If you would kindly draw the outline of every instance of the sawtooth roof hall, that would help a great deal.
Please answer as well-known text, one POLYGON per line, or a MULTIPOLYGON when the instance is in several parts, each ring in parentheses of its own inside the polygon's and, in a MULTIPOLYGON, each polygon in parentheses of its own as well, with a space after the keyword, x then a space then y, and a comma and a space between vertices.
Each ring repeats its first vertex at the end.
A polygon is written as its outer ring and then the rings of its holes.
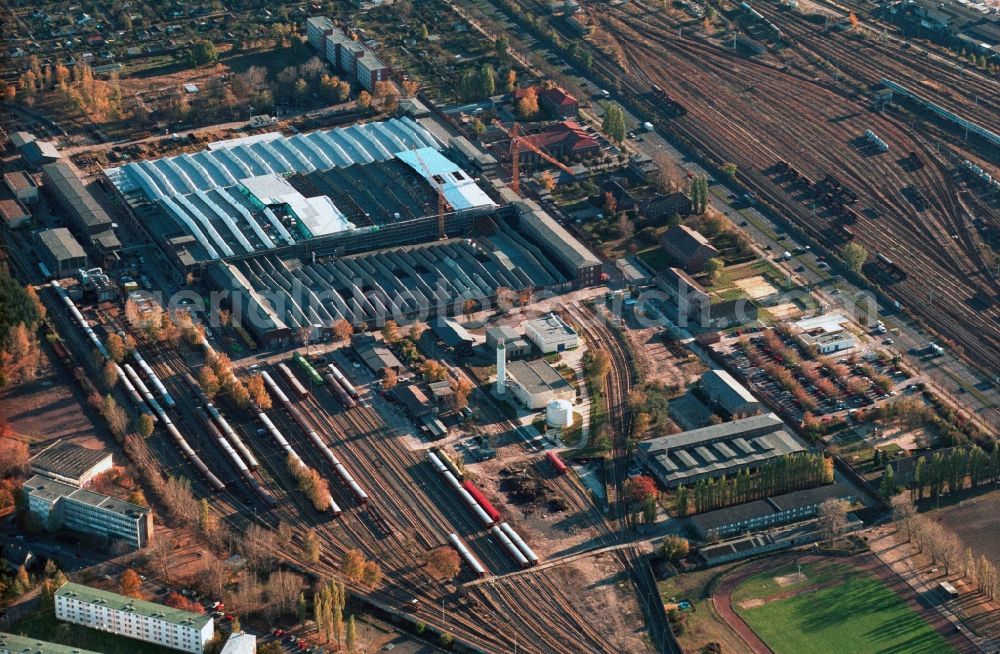
MULTIPOLYGON (((378 227, 379 218, 373 215, 374 225, 359 224, 349 216, 357 203, 347 193, 335 198, 295 181, 297 177, 397 161, 401 168, 384 168, 368 173, 372 189, 384 184, 401 188, 382 190, 385 197, 414 197, 413 182, 402 173, 407 172, 430 193, 439 188, 454 211, 492 207, 496 205, 460 168, 437 151, 441 146, 424 127, 406 117, 287 137, 275 132, 211 143, 204 151, 132 163, 103 171, 132 207, 151 203, 157 210, 134 211, 150 229, 176 241, 178 231, 193 239, 189 247, 197 261, 225 258, 270 250, 316 237, 378 227)), ((392 222, 404 209, 387 204, 382 218, 392 222)), ((346 182, 360 175, 344 172, 346 182)))

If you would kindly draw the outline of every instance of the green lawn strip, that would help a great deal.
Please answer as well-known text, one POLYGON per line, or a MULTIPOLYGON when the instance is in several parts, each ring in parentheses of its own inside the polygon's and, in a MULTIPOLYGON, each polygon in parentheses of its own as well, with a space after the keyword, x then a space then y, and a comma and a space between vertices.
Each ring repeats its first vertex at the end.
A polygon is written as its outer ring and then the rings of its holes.
POLYGON ((171 654, 174 650, 78 625, 57 620, 53 611, 49 609, 35 613, 6 630, 14 634, 107 654, 134 654, 140 651, 144 654, 171 654))
MULTIPOLYGON (((877 579, 864 576, 865 572, 851 571, 840 575, 844 582, 813 592, 807 592, 791 598, 770 602, 756 608, 742 609, 735 603, 737 611, 776 654, 822 654, 896 652, 911 654, 940 654, 953 651, 943 638, 899 597, 877 579)), ((818 577, 812 577, 810 586, 820 582, 818 577)), ((790 585, 781 591, 795 588, 790 585)))
POLYGON ((654 271, 661 271, 668 267, 670 263, 668 255, 660 248, 657 246, 637 253, 638 258, 654 271))

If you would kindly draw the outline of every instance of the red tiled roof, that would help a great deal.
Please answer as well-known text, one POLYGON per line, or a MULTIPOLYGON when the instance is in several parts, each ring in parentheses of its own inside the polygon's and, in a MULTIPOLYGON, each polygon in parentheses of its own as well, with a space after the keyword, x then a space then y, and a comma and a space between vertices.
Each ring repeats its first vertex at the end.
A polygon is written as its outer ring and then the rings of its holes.
POLYGON ((565 148, 568 152, 590 149, 599 147, 599 142, 589 135, 581 125, 574 121, 567 120, 554 125, 537 134, 523 137, 538 148, 545 149, 567 141, 565 148))
POLYGON ((561 88, 556 87, 543 91, 541 94, 548 102, 560 107, 567 107, 577 103, 578 102, 576 98, 561 88))

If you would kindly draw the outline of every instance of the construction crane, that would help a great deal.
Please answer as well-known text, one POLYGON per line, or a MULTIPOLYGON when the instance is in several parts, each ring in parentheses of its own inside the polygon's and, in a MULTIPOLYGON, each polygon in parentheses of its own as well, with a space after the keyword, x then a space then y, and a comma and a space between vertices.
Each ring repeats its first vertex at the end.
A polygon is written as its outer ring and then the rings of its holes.
POLYGON ((437 194, 437 208, 439 239, 444 241, 447 237, 445 233, 445 215, 449 206, 441 188, 442 184, 438 183, 428 167, 420 155, 418 150, 413 150, 414 157, 422 169, 431 185, 435 190, 437 194))
POLYGON ((512 178, 511 187, 515 193, 520 193, 519 187, 520 171, 520 149, 522 145, 536 154, 545 161, 552 164, 564 172, 572 176, 573 170, 536 146, 527 138, 519 134, 519 124, 515 122, 509 131, 497 118, 493 122, 511 138, 511 146, 512 178))

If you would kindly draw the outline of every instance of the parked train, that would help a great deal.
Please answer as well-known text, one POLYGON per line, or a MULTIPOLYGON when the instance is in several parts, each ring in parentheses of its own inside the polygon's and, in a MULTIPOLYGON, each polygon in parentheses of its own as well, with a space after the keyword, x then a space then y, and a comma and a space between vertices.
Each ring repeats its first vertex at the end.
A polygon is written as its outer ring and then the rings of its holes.
POLYGON ((541 562, 539 558, 512 527, 506 522, 499 523, 500 530, 511 540, 527 561, 529 566, 537 566, 541 562))
MULTIPOLYGON (((143 397, 155 414, 157 420, 164 428, 191 463, 205 479, 211 488, 216 491, 225 490, 225 485, 208 467, 190 446, 174 425, 163 409, 146 387, 143 397)), ((111 361, 107 349, 96 335, 67 293, 55 279, 50 284, 51 288, 59 295, 67 309, 89 340, 107 361, 111 361)), ((138 394, 140 386, 145 388, 140 377, 132 370, 133 378, 129 380, 132 384, 132 389, 138 394)), ((119 365, 116 370, 119 379, 125 380, 126 374, 119 365)), ((129 365, 125 370, 132 369, 129 365)))
POLYGON ((464 473, 461 471, 448 454, 439 448, 433 448, 432 451, 446 468, 459 480, 464 480, 464 473))
POLYGON ((357 403, 338 382, 338 381, 331 372, 326 374, 326 379, 331 390, 340 404, 346 409, 351 409, 356 407, 357 403))
POLYGON ((329 364, 327 368, 329 372, 337 381, 347 394, 356 401, 360 399, 360 394, 341 371, 334 364, 329 364))
POLYGON ((462 541, 457 534, 451 533, 448 538, 453 547, 456 549, 461 557, 475 573, 477 577, 481 578, 486 575, 486 571, 483 566, 462 541))
POLYGON ((458 480, 455 476, 442 461, 440 457, 432 451, 427 451, 427 458, 437 472, 443 476, 448 484, 459 495, 463 501, 475 514, 478 520, 487 528, 493 526, 496 520, 489 515, 483 507, 463 485, 458 480))
POLYGON ((323 378, 309 362, 304 356, 297 352, 295 352, 292 358, 299 367, 315 386, 322 386, 324 382, 323 378))
POLYGON ((161 397, 166 408, 175 408, 176 403, 171 396, 159 378, 148 363, 144 360, 139 351, 137 349, 132 351, 132 355, 135 362, 150 381, 161 397))
POLYGON ((546 453, 546 458, 552 466, 558 475, 563 475, 567 473, 568 469, 566 465, 556 453, 550 451, 546 453))
POLYGON ((500 521, 500 513, 475 485, 467 479, 461 482, 462 486, 467 490, 487 514, 494 523, 500 521))
POLYGON ((221 413, 207 397, 198 383, 190 373, 185 373, 184 378, 194 394, 214 422, 241 459, 249 470, 255 470, 259 468, 259 462, 248 447, 238 435, 221 413))
POLYGON ((339 460, 328 445, 308 423, 299 409, 288 398, 275 383, 273 378, 264 370, 262 376, 268 389, 278 400, 332 467, 341 479, 350 489, 359 503, 364 504, 370 499, 368 495, 345 466, 339 460))
POLYGON ((310 395, 309 391, 305 387, 295 376, 291 369, 284 363, 278 363, 277 367, 293 390, 298 399, 304 399, 310 395))

